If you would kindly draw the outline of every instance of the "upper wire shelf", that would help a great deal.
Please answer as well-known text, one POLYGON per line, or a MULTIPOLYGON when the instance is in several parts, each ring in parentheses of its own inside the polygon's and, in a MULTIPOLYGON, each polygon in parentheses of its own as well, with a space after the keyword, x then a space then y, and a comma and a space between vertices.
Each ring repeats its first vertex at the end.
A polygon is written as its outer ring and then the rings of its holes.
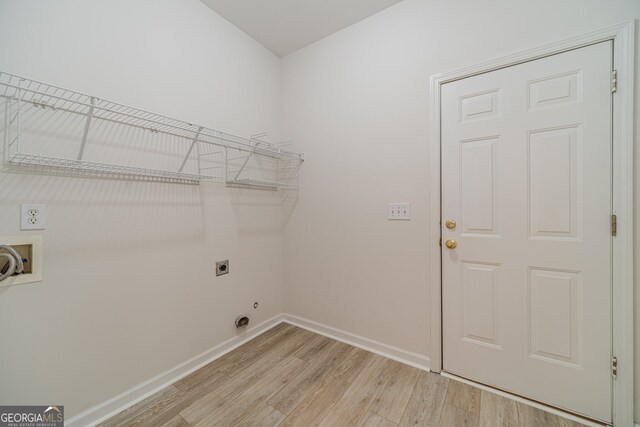
POLYGON ((55 168, 124 176, 141 176, 197 183, 203 180, 222 182, 243 187, 276 189, 297 187, 297 170, 304 159, 303 154, 262 140, 258 137, 246 138, 103 99, 75 91, 0 71, 0 102, 0 109, 4 110, 4 127, 5 159, 10 165, 55 168))

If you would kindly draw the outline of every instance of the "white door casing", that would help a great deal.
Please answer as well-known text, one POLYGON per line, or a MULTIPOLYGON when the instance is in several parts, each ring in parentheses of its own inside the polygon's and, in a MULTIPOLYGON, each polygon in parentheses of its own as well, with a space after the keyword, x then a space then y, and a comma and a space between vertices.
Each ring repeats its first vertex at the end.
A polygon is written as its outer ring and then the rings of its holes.
POLYGON ((443 248, 442 260, 443 294, 443 367, 445 371, 599 420, 611 422, 611 231, 611 95, 612 45, 609 41, 445 84, 442 88, 442 240, 457 240, 457 249, 443 248), (449 218, 458 222, 453 230, 444 226, 449 218))

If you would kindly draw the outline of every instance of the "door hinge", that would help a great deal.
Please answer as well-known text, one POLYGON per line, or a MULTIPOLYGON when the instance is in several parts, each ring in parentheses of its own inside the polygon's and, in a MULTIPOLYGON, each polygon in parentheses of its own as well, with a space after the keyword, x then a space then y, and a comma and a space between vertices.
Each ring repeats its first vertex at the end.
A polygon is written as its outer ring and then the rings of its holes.
POLYGON ((617 91, 617 82, 618 84, 617 75, 617 70, 613 70, 615 71, 612 71, 611 90, 612 94, 613 93, 617 91))
POLYGON ((441 248, 442 246, 442 239, 439 239, 439 243, 438 243, 441 248))
POLYGON ((617 357, 613 356, 612 359, 612 376, 614 379, 617 378, 618 370, 618 364, 617 357))
POLYGON ((616 236, 617 234, 617 217, 616 215, 612 215, 611 218, 611 234, 612 236, 616 236))

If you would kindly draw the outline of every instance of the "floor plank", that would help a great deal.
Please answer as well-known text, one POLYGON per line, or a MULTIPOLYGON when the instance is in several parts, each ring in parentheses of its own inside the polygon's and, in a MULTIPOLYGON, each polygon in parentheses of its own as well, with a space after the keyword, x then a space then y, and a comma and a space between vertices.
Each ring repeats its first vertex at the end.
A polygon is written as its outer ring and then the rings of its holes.
POLYGON ((573 421, 556 415, 517 401, 518 418, 520 427, 536 427, 542 425, 552 427, 577 427, 583 425, 573 421))
POLYGON ((379 391, 371 405, 370 411, 397 424, 400 422, 415 386, 420 376, 420 370, 394 361, 391 372, 386 382, 379 391))
POLYGON ((351 384, 343 379, 327 376, 321 382, 292 412, 285 420, 281 426, 284 427, 305 427, 318 426, 335 405, 341 398, 351 384))
POLYGON ((560 427, 586 427, 586 426, 578 422, 573 421, 566 418, 561 417, 557 416, 557 420, 560 427))
POLYGON ((374 354, 369 362, 336 404, 333 409, 322 422, 320 426, 350 426, 357 425, 366 413, 379 388, 385 383, 392 366, 392 361, 381 356, 374 354))
POLYGON ((480 407, 481 390, 477 388, 459 381, 451 380, 448 385, 445 403, 449 404, 458 408, 474 413, 479 413, 480 407))
POLYGON ((324 377, 329 374, 338 361, 345 357, 350 349, 347 345, 337 342, 333 342, 312 364, 302 373, 290 382, 269 400, 269 404, 275 408, 286 414, 290 414, 295 407, 315 388, 316 388, 324 377))
POLYGON ((257 347, 247 347, 246 352, 238 349, 230 354, 229 360, 219 368, 220 371, 232 377, 239 375, 243 370, 260 362, 260 360, 267 357, 270 353, 275 352, 279 354, 284 358, 288 357, 290 353, 304 346, 315 335, 308 331, 298 328, 292 327, 285 329, 257 347))
POLYGON ((426 372, 422 372, 414 388, 413 392, 399 426, 437 426, 440 419, 449 380, 437 374, 426 372))
POLYGON ((213 372, 234 372, 251 361, 256 362, 256 354, 263 352, 296 331, 296 328, 286 323, 281 323, 259 335, 250 341, 217 359, 178 381, 174 385, 177 389, 196 386, 201 378, 209 376, 213 372))
POLYGON ((294 353, 294 356, 303 360, 309 361, 314 358, 323 353, 326 349, 332 345, 335 341, 327 337, 319 335, 315 335, 311 340, 294 353))
POLYGON ((228 402, 223 406, 219 407, 214 410, 210 410, 207 416, 195 422, 187 416, 182 415, 188 422, 194 426, 236 426, 241 424, 240 421, 263 403, 272 395, 305 369, 309 363, 292 356, 286 359, 262 378, 254 383, 235 399, 228 402))
POLYGON ((468 411, 457 407, 445 402, 438 426, 441 427, 474 427, 478 426, 478 413, 468 411))
POLYGON ((109 419, 100 425, 102 427, 114 427, 126 425, 134 425, 138 422, 144 423, 144 420, 153 418, 163 408, 171 404, 172 398, 178 394, 178 390, 174 386, 169 386, 157 393, 131 407, 109 419))
POLYGON ((369 411, 365 416, 362 423, 361 423, 360 427, 397 427, 398 424, 391 421, 373 412, 369 411))
POLYGON ((517 402, 518 417, 520 426, 525 427, 534 427, 543 425, 546 426, 556 426, 558 425, 554 414, 549 413, 525 404, 517 402))
POLYGON ((479 422, 479 427, 493 427, 497 426, 506 427, 518 427, 518 415, 517 406, 515 401, 484 390, 482 390, 480 407, 479 422))
POLYGON ((286 416, 286 415, 267 404, 262 404, 254 411, 242 420, 242 427, 272 427, 279 426, 286 416))
POLYGON ((374 353, 372 353, 352 346, 350 351, 345 358, 337 363, 331 373, 334 377, 339 378, 349 383, 351 383, 360 373, 369 362, 374 353))
POLYGON ((158 412, 155 418, 151 420, 147 419, 147 425, 156 424, 167 418, 178 416, 182 410, 189 406, 199 399, 203 395, 215 391, 231 380, 227 376, 219 372, 217 372, 204 379, 196 386, 179 389, 177 395, 171 399, 171 404, 165 407, 164 411, 158 412))
MULTIPOLYGON (((190 426, 181 416, 177 415, 165 423, 159 425, 159 427, 190 427, 190 426)), ((152 425, 157 425, 159 424, 149 424, 152 425)))
POLYGON ((138 426, 155 425, 161 425, 169 420, 176 419, 177 422, 182 422, 178 418, 181 411, 196 401, 204 394, 217 390, 231 379, 220 372, 212 372, 208 378, 203 378, 201 382, 196 386, 179 389, 173 388, 175 391, 161 399, 154 402, 146 402, 137 414, 128 414, 126 422, 123 420, 118 421, 116 425, 138 426))
POLYGON ((305 331, 298 329, 302 334, 292 334, 284 340, 278 342, 278 346, 277 350, 270 349, 266 350, 266 355, 260 358, 258 362, 248 366, 226 383, 221 385, 219 388, 201 396, 200 398, 179 413, 188 423, 196 424, 209 416, 211 412, 225 405, 247 390, 277 366, 281 362, 286 359, 286 355, 291 353, 296 349, 300 347, 306 338, 305 331))

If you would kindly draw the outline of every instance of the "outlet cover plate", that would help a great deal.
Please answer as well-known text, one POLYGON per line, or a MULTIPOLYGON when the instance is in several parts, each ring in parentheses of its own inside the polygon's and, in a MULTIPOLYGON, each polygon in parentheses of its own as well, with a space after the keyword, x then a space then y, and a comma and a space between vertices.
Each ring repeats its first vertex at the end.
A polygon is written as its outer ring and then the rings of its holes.
POLYGON ((21 204, 21 230, 41 230, 45 229, 46 225, 45 206, 44 204, 21 204))
POLYGON ((388 208, 388 220, 411 220, 411 208, 410 203, 389 203, 388 208))

